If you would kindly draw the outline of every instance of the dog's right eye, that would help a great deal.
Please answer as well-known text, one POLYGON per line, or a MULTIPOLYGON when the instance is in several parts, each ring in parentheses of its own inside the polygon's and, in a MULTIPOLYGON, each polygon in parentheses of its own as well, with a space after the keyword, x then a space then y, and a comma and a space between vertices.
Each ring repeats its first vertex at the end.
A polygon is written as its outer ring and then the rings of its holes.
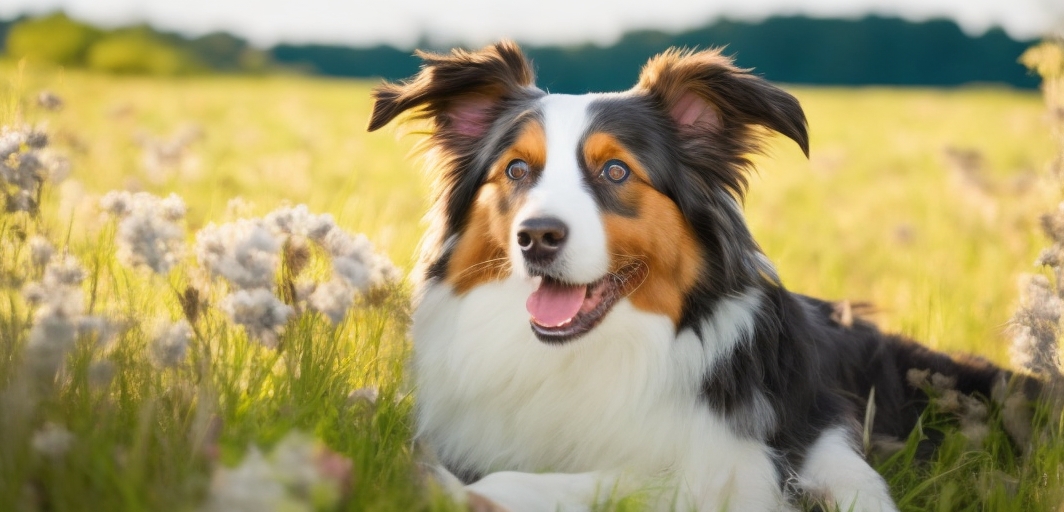
POLYGON ((518 159, 509 163, 506 172, 507 177, 512 180, 518 181, 526 177, 529 172, 529 166, 527 162, 518 159))

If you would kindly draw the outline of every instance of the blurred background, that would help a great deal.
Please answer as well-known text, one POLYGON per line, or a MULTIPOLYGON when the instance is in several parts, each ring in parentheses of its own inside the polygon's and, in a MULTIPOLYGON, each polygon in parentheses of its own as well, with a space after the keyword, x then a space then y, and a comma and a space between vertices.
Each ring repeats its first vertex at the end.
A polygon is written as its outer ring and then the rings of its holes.
POLYGON ((633 85, 640 65, 650 56, 670 46, 705 47, 725 45, 741 66, 750 67, 771 80, 794 84, 951 86, 974 83, 992 83, 1032 89, 1039 83, 1016 59, 1034 40, 1058 32, 1064 20, 1064 3, 1057 0, 755 0, 729 3, 665 0, 621 7, 613 3, 552 0, 520 5, 482 0, 375 2, 211 0, 6 0, 0 4, 0 43, 4 54, 113 73, 175 75, 216 72, 239 73, 293 72, 347 77, 396 79, 412 75, 419 63, 411 54, 414 48, 443 50, 455 46, 478 47, 505 36, 521 42, 536 63, 542 86, 557 93, 623 89, 633 85))

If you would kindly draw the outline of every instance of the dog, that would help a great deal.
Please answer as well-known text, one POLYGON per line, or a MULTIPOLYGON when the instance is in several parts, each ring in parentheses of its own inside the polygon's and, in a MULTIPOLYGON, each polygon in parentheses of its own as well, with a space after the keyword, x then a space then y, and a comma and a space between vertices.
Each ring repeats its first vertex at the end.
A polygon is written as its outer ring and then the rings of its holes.
POLYGON ((787 136, 809 155, 807 120, 797 98, 733 63, 718 50, 669 50, 649 60, 634 87, 625 92, 576 95, 550 94, 536 87, 531 65, 516 44, 506 41, 475 51, 455 50, 448 54, 419 53, 424 65, 410 80, 376 86, 369 131, 377 130, 401 116, 427 122, 431 131, 425 142, 433 188, 430 226, 422 242, 412 326, 417 433, 470 502, 507 510, 585 510, 608 504, 614 495, 639 491, 651 509, 755 511, 797 510, 800 497, 811 497, 825 507, 865 512, 897 510, 885 481, 865 460, 861 438, 866 427, 876 436, 905 439, 918 420, 928 397, 905 381, 908 369, 928 369, 955 380, 959 391, 986 395, 1010 373, 979 359, 955 359, 878 329, 867 320, 837 313, 846 306, 789 292, 747 228, 741 206, 753 155, 769 130, 787 136), (861 425, 874 388, 874 425, 861 425))

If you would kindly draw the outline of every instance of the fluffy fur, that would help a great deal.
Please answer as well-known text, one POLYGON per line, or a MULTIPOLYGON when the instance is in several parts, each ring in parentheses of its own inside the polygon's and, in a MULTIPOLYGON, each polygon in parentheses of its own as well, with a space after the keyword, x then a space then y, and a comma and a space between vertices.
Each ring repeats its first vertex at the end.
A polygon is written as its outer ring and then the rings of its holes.
POLYGON ((880 331, 864 320, 833 320, 837 305, 788 292, 749 232, 740 209, 749 160, 766 128, 791 138, 808 154, 807 124, 799 102, 788 93, 735 66, 717 51, 669 51, 649 61, 634 89, 616 94, 550 95, 534 86, 532 69, 515 44, 503 42, 479 51, 424 55, 423 71, 409 81, 377 87, 370 130, 378 129, 407 111, 433 125, 427 144, 435 184, 430 229, 424 240, 413 326, 418 435, 477 500, 516 510, 588 509, 618 492, 647 491, 655 508, 750 511, 791 510, 800 492, 847 511, 896 510, 883 479, 864 461, 858 440, 868 395, 875 388, 875 434, 903 438, 911 430, 927 398, 904 382, 908 368, 925 368, 957 378, 959 390, 986 394, 1006 373, 979 361, 961 363, 880 331))

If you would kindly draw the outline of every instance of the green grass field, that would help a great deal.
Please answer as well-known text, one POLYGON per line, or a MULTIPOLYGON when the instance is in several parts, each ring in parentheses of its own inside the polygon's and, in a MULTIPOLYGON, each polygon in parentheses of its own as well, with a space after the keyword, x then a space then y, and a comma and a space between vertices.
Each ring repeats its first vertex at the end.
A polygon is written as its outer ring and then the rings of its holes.
MULTIPOLYGON (((339 325, 297 304, 275 350, 259 345, 221 311, 231 285, 205 276, 194 255, 195 233, 206 226, 304 203, 314 213, 330 213, 346 232, 363 233, 405 273, 410 270, 421 229, 428 182, 409 153, 418 136, 366 132, 372 83, 293 77, 210 77, 163 79, 106 76, 22 66, 0 63, 0 125, 41 127, 50 135, 49 148, 68 157, 71 172, 65 180, 45 183, 39 216, 0 212, 0 510, 237 510, 220 489, 243 491, 248 511, 259 498, 282 510, 432 510, 452 507, 417 485, 410 440, 412 395, 403 383, 408 289, 402 284, 389 285, 360 299, 339 325), (101 334, 79 334, 58 372, 42 377, 28 368, 35 315, 22 290, 43 278, 43 268, 33 264, 27 239, 40 234, 84 267, 84 313, 109 319, 118 337, 101 346, 101 334), (186 253, 173 269, 163 275, 129 267, 116 260, 118 222, 100 213, 100 198, 113 189, 183 197, 186 253), (191 288, 201 292, 185 359, 163 368, 150 359, 158 322, 190 317, 180 298, 191 288), (65 102, 57 112, 36 105, 41 90, 52 91, 65 102), (179 151, 148 150, 182 136, 179 151), (295 459, 308 468, 298 477, 284 471, 295 459), (380 391, 375 402, 359 398, 369 387, 380 391)), ((983 87, 957 90, 790 88, 801 99, 810 122, 812 157, 807 161, 791 142, 779 136, 758 163, 745 206, 753 231, 791 289, 816 296, 872 302, 880 324, 944 350, 976 353, 1007 366, 1009 340, 1003 331, 1017 304, 1017 275, 1035 271, 1034 260, 1046 242, 1038 229, 1038 215, 1055 208, 1062 192, 1044 176, 1055 149, 1039 94, 983 87)), ((945 430, 945 444, 931 462, 913 460, 917 431, 906 450, 878 462, 903 510, 1058 510, 1064 493, 1064 441, 1057 417, 1038 419, 1043 431, 1029 446, 1015 447, 1004 433, 998 408, 991 404, 990 434, 977 446, 952 428, 947 414, 928 413, 923 428, 945 430)), ((328 260, 315 245, 301 278, 328 279, 328 260)), ((292 260, 285 255, 278 271, 280 291, 293 281, 292 260)))

